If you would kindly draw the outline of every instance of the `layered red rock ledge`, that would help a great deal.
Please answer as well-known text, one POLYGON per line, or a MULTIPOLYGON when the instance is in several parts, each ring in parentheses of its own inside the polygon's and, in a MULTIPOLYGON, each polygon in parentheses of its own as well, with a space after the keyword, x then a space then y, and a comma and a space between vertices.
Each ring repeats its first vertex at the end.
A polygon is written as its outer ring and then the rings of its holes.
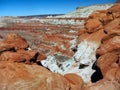
POLYGON ((68 74, 64 76, 61 76, 63 75, 53 73, 45 68, 41 67, 39 64, 40 60, 42 60, 46 58, 47 57, 43 54, 39 52, 29 49, 27 41, 18 35, 16 34, 8 34, 5 39, 3 39, 0 43, 0 90, 17 90, 15 89, 22 90, 80 90, 83 85, 83 81, 78 75, 74 74, 68 74), (76 80, 75 82, 71 77, 75 78, 76 80))
POLYGON ((119 59, 120 51, 120 38, 119 34, 120 30, 120 4, 117 4, 113 6, 112 7, 105 11, 96 11, 91 14, 86 22, 85 27, 85 33, 80 36, 81 39, 81 37, 83 38, 91 41, 95 41, 95 42, 100 44, 98 49, 96 51, 97 59, 94 65, 95 67, 99 68, 102 74, 103 78, 97 82, 85 88, 84 90, 119 90, 120 88, 120 57, 119 59), (95 33, 97 34, 95 35, 91 36, 95 33), (90 36, 92 37, 89 37, 90 36))

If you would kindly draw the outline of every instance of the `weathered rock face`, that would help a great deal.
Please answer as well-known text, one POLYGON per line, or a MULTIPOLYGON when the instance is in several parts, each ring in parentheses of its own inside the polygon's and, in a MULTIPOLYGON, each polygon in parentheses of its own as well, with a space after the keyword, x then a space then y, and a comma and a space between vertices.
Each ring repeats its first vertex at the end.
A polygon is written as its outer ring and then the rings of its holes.
POLYGON ((107 53, 105 54, 100 57, 99 58, 97 61, 97 65, 100 69, 103 75, 104 76, 107 72, 107 71, 111 69, 112 68, 117 67, 119 66, 115 63, 117 62, 118 58, 118 54, 114 53, 107 53), (115 65, 116 64, 116 67, 115 65))
MULTIPOLYGON (((96 50, 96 54, 100 57, 96 57, 99 59, 97 60, 96 61, 95 66, 100 69, 101 72, 103 76, 103 79, 89 86, 84 88, 83 90, 119 90, 120 88, 120 81, 119 83, 120 77, 119 75, 120 71, 120 67, 119 62, 120 64, 120 57, 119 59, 120 53, 120 43, 119 45, 120 39, 119 37, 120 33, 119 35, 120 28, 118 27, 120 27, 119 23, 120 19, 120 11, 118 9, 120 8, 120 4, 116 4, 105 12, 103 13, 109 16, 108 17, 104 17, 104 21, 101 22, 101 20, 99 21, 104 24, 102 24, 103 27, 104 35, 101 39, 100 42, 101 42, 98 49, 96 50), (111 14, 112 19, 109 19, 109 17, 111 14), (107 23, 106 21, 107 19, 107 23), (104 22, 106 23, 103 23, 104 22)), ((92 16, 93 20, 93 22, 95 18, 99 18, 100 19, 98 16, 97 16, 93 14, 97 14, 94 12, 90 18, 90 20, 92 16)), ((93 30, 92 28, 91 31, 93 30)))
POLYGON ((24 62, 30 64, 32 62, 32 58, 33 60, 34 58, 33 63, 35 59, 35 57, 37 54, 37 52, 31 51, 26 51, 22 50, 22 51, 13 52, 7 51, 8 52, 3 52, 0 56, 0 60, 3 61, 17 62, 24 62))
MULTIPOLYGON (((12 63, 4 61, 5 62, 1 61, 0 62, 0 90, 70 90, 70 85, 68 81, 62 76, 58 74, 53 73, 44 68, 37 65, 27 65, 20 63, 22 64, 16 63, 12 63)), ((77 90, 76 88, 75 90, 77 90)))
POLYGON ((9 36, 8 34, 4 40, 0 42, 0 61, 5 61, 16 62, 20 62, 18 63, 22 62, 24 63, 31 64, 36 62, 40 62, 39 61, 46 58, 44 54, 43 56, 43 54, 36 51, 31 50, 27 50, 28 46, 28 45, 27 41, 18 35, 16 34, 9 34, 9 36))
POLYGON ((87 88, 83 89, 84 90, 119 90, 120 89, 119 85, 120 86, 118 82, 114 81, 109 81, 105 79, 103 80, 102 80, 94 84, 87 88))
POLYGON ((120 88, 120 81, 119 83, 120 79, 120 67, 116 67, 112 68, 110 70, 110 67, 106 74, 104 78, 104 79, 101 80, 95 83, 94 83, 90 86, 83 89, 84 90, 119 90, 120 88))
POLYGON ((120 3, 117 4, 113 6, 111 6, 113 7, 108 9, 108 14, 109 14, 114 18, 112 19, 119 18, 120 17, 120 13, 119 8, 120 10, 119 4, 120 3))
MULTIPOLYGON (((107 70, 117 67, 118 67, 118 64, 115 63, 118 61, 119 49, 119 40, 120 42, 119 33, 119 17, 118 13, 119 13, 118 9, 120 6, 119 4, 116 4, 116 5, 105 11, 96 11, 91 14, 88 19, 85 23, 85 28, 84 30, 79 32, 79 36, 80 35, 78 38, 80 43, 78 44, 77 49, 77 50, 74 55, 73 58, 71 58, 67 60, 62 62, 62 64, 57 64, 57 60, 58 61, 55 57, 56 56, 50 56, 45 60, 41 61, 42 65, 50 69, 51 71, 63 74, 63 75, 69 73, 75 73, 82 77, 84 81, 84 82, 88 83, 95 80, 91 80, 94 78, 92 78, 94 73, 99 72, 95 69, 94 71, 94 65, 99 55, 100 57, 98 60, 97 64, 95 64, 95 68, 96 66, 99 70, 100 69, 99 73, 102 73, 104 79, 104 75, 106 74, 107 70), (109 66, 111 67, 109 68, 105 68, 109 66), (103 55, 105 56, 100 56, 103 55), (97 55, 96 53, 97 51, 97 55), (110 59, 110 63, 109 61, 110 59), (112 56, 109 56, 110 55, 112 56)), ((97 78, 101 79, 103 78, 99 78, 99 77, 97 78)), ((95 76, 96 79, 97 76, 95 76)), ((100 77, 102 77, 101 75, 100 77)))
POLYGON ((86 30, 88 33, 91 33, 103 28, 102 23, 97 19, 90 19, 88 20, 87 20, 85 24, 86 30))
MULTIPOLYGON (((82 78, 75 74, 67 74, 64 76, 63 76, 59 74, 54 73, 50 71, 45 68, 38 65, 40 61, 41 60, 46 58, 44 54, 37 52, 32 50, 26 49, 28 45, 26 41, 16 34, 9 34, 1 43, 7 47, 3 48, 5 47, 1 47, 0 58, 0 90, 37 90, 81 90, 82 87, 84 83, 83 82, 82 78), (26 44, 22 46, 15 46, 16 42, 17 44, 19 40, 24 40, 26 44), (9 42, 11 46, 11 47, 8 46, 9 42), (27 65, 29 64, 33 64, 31 65, 27 65), (35 64, 32 63, 37 63, 35 64), (17 39, 18 38, 20 39, 17 39), (5 43, 6 42, 8 43, 5 43)), ((56 57, 59 61, 60 56, 56 57)), ((67 57, 65 58, 66 60, 67 58, 67 57)), ((64 59, 64 57, 62 58, 64 59)))
POLYGON ((7 35, 5 39, 5 41, 4 39, 1 43, 0 41, 0 52, 12 49, 18 50, 19 49, 24 49, 28 47, 28 45, 27 41, 18 35, 16 34, 9 34, 11 35, 7 35))
POLYGON ((105 72, 107 72, 105 76, 103 77, 106 79, 110 81, 116 81, 119 85, 120 78, 119 74, 120 74, 119 68, 120 69, 119 67, 113 67, 109 70, 105 72))
POLYGON ((28 47, 28 45, 27 41, 23 38, 16 34, 9 34, 9 36, 8 34, 3 42, 1 42, 4 48, 4 44, 6 46, 12 46, 15 50, 20 49, 24 49, 28 47))
POLYGON ((118 51, 119 53, 120 43, 120 36, 114 36, 114 37, 108 40, 103 42, 98 49, 97 52, 99 55, 103 55, 104 54, 112 51, 116 51, 117 52, 118 51))
POLYGON ((72 73, 69 73, 63 76, 69 81, 71 86, 71 90, 81 90, 81 89, 83 86, 83 82, 82 78, 77 75, 72 73))
MULTIPOLYGON (((86 84, 92 81, 96 81, 101 79, 103 79, 95 84, 91 84, 90 88, 89 86, 84 89, 89 88, 86 90, 104 90, 108 89, 115 90, 113 89, 118 90, 120 86, 120 82, 119 84, 118 80, 114 79, 114 81, 110 80, 110 82, 108 78, 105 77, 114 78, 115 75, 111 75, 110 77, 109 73, 112 73, 112 68, 113 69, 118 70, 118 74, 119 73, 119 70, 116 68, 119 68, 118 58, 119 56, 119 40, 120 42, 119 33, 119 14, 118 16, 119 11, 115 9, 120 8, 120 4, 116 4, 116 5, 105 11, 97 11, 92 13, 94 14, 91 14, 85 24, 85 28, 83 31, 79 32, 79 43, 77 48, 77 52, 75 52, 74 57, 66 61, 63 61, 62 64, 58 65, 57 62, 58 60, 54 57, 56 56, 50 56, 45 60, 41 61, 42 65, 50 69, 51 71, 63 74, 71 73, 75 73, 82 77, 82 78, 86 84), (93 74, 97 72, 102 74, 97 74, 97 76, 93 76, 95 75, 93 74), (96 78, 100 78, 96 80, 94 80, 96 78), (110 87, 109 85, 112 83, 112 84, 110 87), (98 13, 100 14, 96 14, 96 12, 98 13), (94 63, 96 63, 95 65, 94 67, 94 63), (98 69, 94 68, 97 67, 98 69), (108 83, 108 84, 105 83, 109 82, 108 83), (97 59, 98 57, 98 61, 97 59)), ((117 79, 120 76, 118 75, 117 79)), ((115 73, 116 71, 113 70, 115 73)))

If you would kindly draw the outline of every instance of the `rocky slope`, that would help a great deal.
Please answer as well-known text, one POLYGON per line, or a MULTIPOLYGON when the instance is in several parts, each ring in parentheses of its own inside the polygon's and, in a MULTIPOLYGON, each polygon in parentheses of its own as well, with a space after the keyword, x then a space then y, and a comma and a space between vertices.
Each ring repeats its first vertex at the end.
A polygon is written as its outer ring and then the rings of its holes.
POLYGON ((39 65, 40 60, 42 60, 46 58, 43 54, 30 49, 29 49, 27 41, 18 35, 16 34, 10 34, 6 36, 6 38, 1 40, 0 45, 0 90, 38 90, 79 90, 83 86, 83 82, 82 78, 75 74, 67 74, 64 76, 52 72, 44 68, 39 65), (76 80, 77 81, 72 80, 71 77, 75 78, 76 80))
POLYGON ((93 11, 98 10, 105 10, 111 7, 113 4, 100 4, 102 5, 97 4, 99 5, 95 5, 84 7, 80 7, 78 8, 74 11, 70 13, 64 15, 58 16, 55 17, 59 18, 57 17, 62 18, 74 18, 78 17, 81 18, 85 18, 89 16, 93 11))
POLYGON ((10 23, 10 26, 1 27, 0 34, 0 90, 58 90, 120 90, 120 45, 120 4, 115 4, 110 8, 106 10, 98 10, 91 13, 87 20, 85 20, 84 26, 74 25, 55 25, 46 23, 36 22, 30 22, 27 19, 26 22, 10 23), (11 32, 17 33, 19 34, 10 34, 6 36, 6 34, 11 32), (25 40, 27 38, 28 42, 25 40))
MULTIPOLYGON (((120 4, 116 4, 103 13, 100 12, 102 11, 97 11, 90 15, 88 20, 87 21, 85 25, 86 27, 86 32, 90 34, 97 33, 99 33, 99 36, 93 39, 93 41, 98 41, 95 43, 99 43, 100 44, 96 51, 97 59, 94 65, 93 70, 96 66, 100 70, 103 77, 104 78, 95 83, 87 88, 84 89, 87 90, 104 90, 108 89, 113 90, 118 90, 120 89, 120 85, 119 80, 120 80, 119 76, 120 70, 120 66, 119 53, 120 55, 119 48, 119 44, 120 40, 119 38, 120 22, 119 24, 120 17, 120 13, 119 8, 120 10, 120 4), (94 25, 94 28, 89 25, 87 24, 92 24, 88 21, 91 20, 89 21, 96 20, 96 22, 100 22, 99 25, 97 23, 95 24, 94 25), (97 26, 99 26, 102 28, 95 28, 97 26), (101 25, 102 23, 102 26, 101 25), (103 33, 100 33, 101 32, 103 33)), ((95 76, 92 77, 95 78, 95 76)))
POLYGON ((85 24, 85 29, 80 31, 79 41, 80 42, 77 47, 77 50, 73 57, 65 59, 65 56, 63 59, 63 56, 59 55, 50 56, 45 60, 41 61, 42 65, 48 68, 52 71, 54 72, 64 74, 62 75, 69 73, 75 73, 82 77, 85 83, 90 84, 88 83, 99 81, 97 80, 101 80, 95 84, 91 85, 87 90, 106 90, 106 88, 109 89, 114 90, 118 90, 120 89, 119 76, 120 71, 119 60, 119 40, 120 42, 119 33, 119 27, 120 13, 119 8, 120 10, 120 4, 117 4, 107 10, 102 11, 100 10, 93 12, 89 17, 85 24), (110 75, 113 73, 114 73, 114 75, 110 75), (60 58, 61 56, 61 60, 60 58))

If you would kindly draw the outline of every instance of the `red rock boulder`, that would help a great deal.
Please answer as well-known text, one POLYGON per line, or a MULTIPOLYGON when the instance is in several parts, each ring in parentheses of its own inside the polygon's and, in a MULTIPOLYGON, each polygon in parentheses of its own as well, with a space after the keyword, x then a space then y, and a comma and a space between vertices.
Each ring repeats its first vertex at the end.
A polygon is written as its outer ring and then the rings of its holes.
POLYGON ((107 25, 104 26, 104 31, 109 35, 114 34, 114 37, 116 35, 120 35, 120 18, 117 18, 115 19, 107 24, 107 25))
POLYGON ((69 73, 63 76, 70 82, 71 88, 70 90, 81 90, 81 89, 83 86, 83 81, 81 77, 73 73, 69 73))
POLYGON ((22 49, 24 49, 28 47, 28 44, 26 40, 18 35, 19 34, 8 34, 2 42, 0 42, 0 52, 7 50, 13 49, 17 50, 22 49))
POLYGON ((99 57, 99 59, 97 61, 97 65, 100 69, 103 75, 104 76, 107 72, 107 71, 111 69, 113 64, 117 62, 118 58, 118 55, 115 53, 107 53, 99 57))
POLYGON ((112 7, 107 10, 108 14, 109 14, 114 18, 112 19, 119 18, 120 16, 120 3, 113 5, 112 7))
POLYGON ((98 31, 98 30, 103 28, 102 23, 97 19, 88 19, 85 24, 86 31, 89 33, 94 33, 92 32, 98 31))
POLYGON ((16 52, 7 51, 2 53, 1 53, 0 57, 0 61, 5 61, 16 62, 20 63, 21 62, 25 63, 30 64, 37 62, 39 62, 39 61, 44 59, 47 57, 41 53, 36 52, 36 51, 29 50, 27 51, 23 50, 19 50, 16 52))
POLYGON ((100 81, 96 83, 95 83, 88 87, 86 87, 83 89, 81 90, 120 90, 120 84, 116 81, 109 81, 105 79, 104 79, 100 81))
POLYGON ((42 67, 37 65, 29 65, 21 63, 12 63, 4 61, 5 62, 1 61, 0 62, 0 90, 70 90, 70 86, 68 81, 62 76, 58 74, 53 73, 42 67))
POLYGON ((120 50, 120 36, 116 36, 112 38, 111 38, 108 40, 104 41, 104 44, 103 42, 97 50, 97 54, 102 55, 109 52, 119 52, 120 50))

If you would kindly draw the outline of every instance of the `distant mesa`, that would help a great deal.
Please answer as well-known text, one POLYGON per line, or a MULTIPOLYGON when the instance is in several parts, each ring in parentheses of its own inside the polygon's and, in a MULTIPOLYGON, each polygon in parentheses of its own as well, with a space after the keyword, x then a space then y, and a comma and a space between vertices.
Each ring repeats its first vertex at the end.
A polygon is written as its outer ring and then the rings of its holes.
POLYGON ((65 15, 63 14, 44 14, 40 15, 34 15, 22 16, 17 16, 20 18, 28 18, 37 17, 35 18, 39 17, 41 18, 52 17, 61 15, 65 15))

